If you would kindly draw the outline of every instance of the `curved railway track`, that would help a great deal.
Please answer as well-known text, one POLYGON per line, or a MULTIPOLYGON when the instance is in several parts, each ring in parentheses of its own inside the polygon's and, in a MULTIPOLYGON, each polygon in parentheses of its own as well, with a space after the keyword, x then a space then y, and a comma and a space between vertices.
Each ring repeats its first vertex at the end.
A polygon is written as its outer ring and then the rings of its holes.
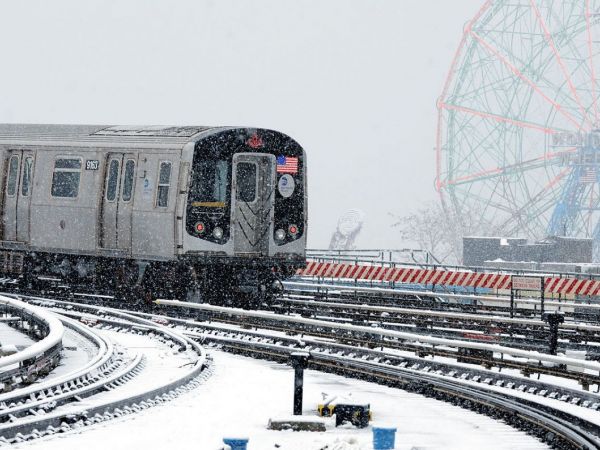
MULTIPOLYGON (((161 322, 197 340, 229 351, 282 362, 286 362, 290 354, 299 350, 308 351, 311 356, 309 368, 332 372, 386 384, 440 399, 504 420, 514 426, 528 431, 556 448, 591 449, 600 446, 600 427, 595 423, 581 418, 570 412, 529 400, 518 394, 523 394, 525 388, 516 386, 512 394, 490 380, 483 380, 472 372, 470 377, 458 376, 457 369, 453 375, 445 374, 433 363, 420 366, 404 357, 393 356, 382 351, 352 347, 310 338, 294 338, 270 334, 195 321, 141 313, 134 313, 130 315, 144 317, 150 322, 161 322)), ((96 325, 115 328, 132 326, 129 319, 109 312, 96 325)), ((589 395, 586 406, 591 409, 597 409, 600 405, 600 397, 589 395)), ((87 317, 94 307, 83 307, 87 312, 71 310, 72 316, 87 317)), ((567 389, 555 394, 568 398, 567 389)), ((570 393, 574 399, 578 392, 571 389, 570 393)), ((507 376, 503 381, 512 384, 507 376)), ((502 374, 495 373, 496 377, 502 378, 502 374)))
MULTIPOLYGON (((188 364, 173 379, 162 382, 143 392, 119 390, 122 385, 135 382, 145 368, 146 362, 142 354, 126 355, 107 338, 81 323, 93 324, 98 320, 90 316, 85 320, 75 320, 66 314, 57 314, 66 327, 76 332, 97 350, 95 355, 84 365, 61 376, 49 377, 35 384, 0 395, 0 442, 12 443, 56 433, 95 423, 140 410, 173 398, 197 385, 201 377, 206 375, 208 363, 204 349, 195 341, 149 320, 119 312, 123 323, 127 322, 127 326, 121 325, 120 330, 136 333, 143 333, 153 337, 176 353, 185 353, 188 364), (105 399, 102 393, 112 393, 105 399)), ((97 313, 103 313, 97 308, 97 313)))
MULTIPOLYGON (((498 418, 536 435, 556 448, 600 448, 600 421, 590 420, 582 410, 595 415, 600 406, 600 396, 586 391, 463 363, 430 358, 435 355, 456 358, 458 354, 440 343, 433 345, 394 346, 394 340, 383 336, 390 329, 356 326, 352 322, 366 323, 363 317, 348 317, 345 323, 321 321, 317 327, 305 318, 262 313, 253 319, 252 312, 203 305, 203 311, 187 310, 192 304, 184 304, 186 313, 180 309, 169 311, 169 316, 146 312, 123 311, 61 300, 29 297, 29 301, 54 308, 75 319, 93 322, 95 326, 146 332, 167 326, 175 333, 196 342, 251 356, 287 362, 291 352, 301 350, 311 352, 310 367, 376 381, 455 403, 498 418), (563 402, 549 406, 554 400, 563 402), (172 317, 172 311, 177 311, 176 317, 172 317)), ((405 314, 411 317, 436 317, 466 327, 484 327, 507 318, 477 317, 472 314, 428 312, 408 308, 391 311, 376 307, 369 315, 383 314, 388 320, 390 314, 405 314)), ((489 367, 494 365, 518 369, 527 374, 542 373, 565 376, 565 368, 545 367, 540 362, 533 364, 504 358, 494 362, 477 356, 464 358, 469 362, 489 367)), ((365 311, 366 307, 355 304, 336 304, 327 299, 327 306, 311 300, 288 298, 281 301, 298 305, 332 308, 332 316, 344 311, 336 311, 335 307, 365 311)), ((564 333, 587 333, 590 343, 596 340, 599 327, 569 323, 564 333)), ((528 327, 538 332, 544 332, 543 323, 536 319, 508 319, 513 332, 516 326, 528 327)), ((588 377, 587 382, 598 382, 598 374, 588 377)), ((165 308, 157 308, 164 314, 165 308)))

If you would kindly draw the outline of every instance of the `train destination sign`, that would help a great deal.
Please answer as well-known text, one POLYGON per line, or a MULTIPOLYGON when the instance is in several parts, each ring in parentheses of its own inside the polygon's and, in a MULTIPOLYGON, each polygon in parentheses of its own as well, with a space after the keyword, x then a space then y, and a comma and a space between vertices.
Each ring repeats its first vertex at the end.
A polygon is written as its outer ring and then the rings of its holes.
POLYGON ((512 276, 512 289, 521 290, 539 291, 541 289, 542 277, 532 277, 516 276, 512 276))

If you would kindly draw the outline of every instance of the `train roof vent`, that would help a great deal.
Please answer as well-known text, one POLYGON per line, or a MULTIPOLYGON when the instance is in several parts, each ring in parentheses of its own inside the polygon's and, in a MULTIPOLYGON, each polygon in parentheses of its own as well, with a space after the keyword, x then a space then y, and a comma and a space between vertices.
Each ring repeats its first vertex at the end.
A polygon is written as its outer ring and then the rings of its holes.
POLYGON ((208 128, 209 127, 189 126, 183 126, 179 127, 173 126, 112 126, 92 133, 92 135, 109 136, 144 136, 167 137, 190 137, 208 128))

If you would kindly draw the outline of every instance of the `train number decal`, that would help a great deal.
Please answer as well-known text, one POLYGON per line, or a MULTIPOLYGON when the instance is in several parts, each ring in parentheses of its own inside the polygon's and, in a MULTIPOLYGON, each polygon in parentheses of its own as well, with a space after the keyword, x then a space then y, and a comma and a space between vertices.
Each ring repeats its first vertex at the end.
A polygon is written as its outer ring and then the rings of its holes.
POLYGON ((86 160, 86 164, 85 169, 88 170, 98 170, 99 168, 99 160, 86 160))

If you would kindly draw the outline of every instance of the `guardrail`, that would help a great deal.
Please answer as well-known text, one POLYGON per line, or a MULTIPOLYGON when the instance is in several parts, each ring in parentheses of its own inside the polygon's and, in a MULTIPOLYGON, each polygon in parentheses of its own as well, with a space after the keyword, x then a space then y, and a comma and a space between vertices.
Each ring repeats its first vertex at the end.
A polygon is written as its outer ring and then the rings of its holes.
MULTIPOLYGON (((442 269, 438 266, 434 268, 424 268, 386 262, 382 263, 370 261, 364 264, 346 263, 340 261, 334 262, 326 262, 321 259, 310 260, 305 268, 300 269, 296 272, 296 276, 321 278, 344 279, 368 282, 387 283, 393 286, 398 284, 402 285, 441 286, 466 289, 472 289, 474 293, 478 290, 510 291, 513 286, 513 274, 495 270, 478 268, 480 271, 464 270, 459 271, 442 269)), ((594 297, 600 296, 600 280, 581 276, 559 277, 545 275, 536 275, 535 279, 539 280, 544 292, 549 295, 567 296, 594 297)))
POLYGON ((57 366, 60 358, 64 328, 60 320, 52 314, 42 309, 15 299, 0 296, 0 312, 4 314, 11 314, 20 318, 20 328, 26 330, 32 335, 41 339, 28 347, 9 356, 0 357, 0 381, 3 385, 4 390, 9 390, 16 384, 34 381, 38 375, 47 373, 57 366))
MULTIPOLYGON (((443 299, 447 302, 452 301, 475 305, 479 304, 500 305, 508 308, 510 304, 510 298, 506 296, 494 295, 478 295, 463 293, 445 293, 436 291, 411 289, 391 288, 372 286, 366 286, 330 282, 317 283, 301 281, 284 281, 283 284, 292 292, 304 289, 310 289, 314 292, 328 296, 333 292, 353 294, 397 296, 432 297, 443 299)), ((586 303, 579 301, 555 300, 546 300, 544 304, 547 311, 560 311, 570 308, 580 308, 600 313, 600 303, 586 303)), ((514 299, 514 308, 525 306, 536 311, 541 304, 541 299, 534 297, 519 297, 514 299)))
POLYGON ((492 272, 502 274, 506 274, 540 276, 547 276, 563 278, 575 278, 593 280, 600 280, 600 274, 575 272, 566 272, 543 270, 530 270, 500 269, 491 267, 479 266, 470 266, 446 264, 439 263, 431 254, 430 257, 431 262, 422 262, 416 261, 412 262, 394 261, 393 256, 394 252, 412 251, 416 254, 427 251, 419 250, 403 249, 399 250, 371 249, 346 251, 332 250, 306 249, 307 259, 319 262, 339 262, 359 264, 370 264, 377 263, 385 267, 397 267, 418 268, 434 270, 463 271, 481 273, 492 272))
POLYGON ((443 264, 432 254, 428 250, 405 248, 403 249, 365 249, 343 250, 317 249, 307 249, 307 257, 339 258, 363 260, 370 260, 384 262, 402 262, 403 259, 409 259, 416 264, 443 264))

